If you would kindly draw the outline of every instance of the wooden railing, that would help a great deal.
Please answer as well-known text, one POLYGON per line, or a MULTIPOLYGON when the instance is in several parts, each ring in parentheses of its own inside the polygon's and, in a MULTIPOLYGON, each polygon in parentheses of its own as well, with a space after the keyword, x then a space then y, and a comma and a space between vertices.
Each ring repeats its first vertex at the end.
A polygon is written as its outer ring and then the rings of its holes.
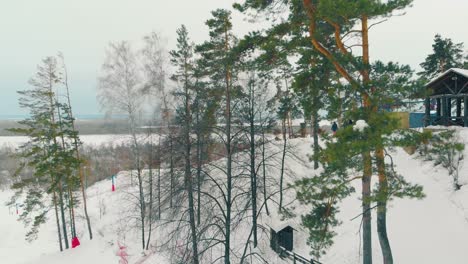
POLYGON ((312 259, 307 259, 304 257, 294 252, 293 252, 287 250, 283 247, 279 246, 280 250, 280 257, 285 258, 287 258, 293 260, 293 264, 299 264, 297 263, 308 264, 324 264, 320 262, 312 259))

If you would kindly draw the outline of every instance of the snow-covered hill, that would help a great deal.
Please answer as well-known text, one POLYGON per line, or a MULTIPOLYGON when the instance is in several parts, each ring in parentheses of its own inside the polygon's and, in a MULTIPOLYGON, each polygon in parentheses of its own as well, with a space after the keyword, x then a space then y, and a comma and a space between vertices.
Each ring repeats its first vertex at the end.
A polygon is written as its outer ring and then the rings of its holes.
MULTIPOLYGON (((119 242, 128 246, 129 263, 171 263, 171 255, 165 252, 152 250, 141 253, 140 246, 139 233, 128 219, 128 195, 132 190, 128 174, 124 172, 118 176, 117 191, 112 193, 110 180, 99 182, 88 188, 87 192, 90 214, 95 237, 91 242, 87 237, 86 226, 82 218, 82 211, 78 210, 78 233, 82 246, 59 253, 54 223, 50 221, 41 229, 38 240, 30 244, 25 241, 23 225, 17 221, 17 216, 14 210, 3 205, 12 194, 8 191, 0 191, 0 262, 9 264, 110 263, 118 263, 119 259, 116 255, 119 242)), ((421 184, 427 197, 422 200, 403 200, 397 199, 391 202, 388 214, 388 230, 395 261, 400 264, 412 264, 416 263, 435 264, 445 263, 460 264, 468 262, 468 253, 465 248, 468 243, 468 186, 454 193, 451 180, 446 170, 411 156, 399 148, 393 155, 398 171, 411 182, 421 184)), ((350 220, 361 212, 359 194, 355 194, 343 201, 339 217, 343 223, 337 230, 338 235, 330 251, 321 261, 325 264, 360 263, 360 237, 359 233, 360 219, 350 220)), ((285 180, 291 182, 302 177, 312 177, 314 173, 307 161, 311 150, 311 139, 295 139, 290 142, 295 146, 294 157, 289 157, 286 163, 290 172, 285 180)), ((285 195, 285 204, 289 204, 297 216, 287 222, 297 227, 295 235, 295 250, 302 255, 306 255, 308 251, 306 243, 307 233, 300 228, 300 215, 308 208, 294 201, 294 190, 288 190, 285 195)), ((268 232, 261 232, 258 252, 270 263, 290 263, 279 258, 269 247, 268 232)), ((282 225, 276 213, 277 209, 272 203, 270 206, 271 216, 261 215, 259 222, 265 227, 282 225)), ((374 231, 373 241, 374 263, 382 263, 377 236, 374 231)), ((249 230, 242 226, 235 232, 240 235, 248 234, 249 230)), ((461 137, 468 142, 468 130, 460 130, 461 137)), ((277 151, 280 146, 275 143, 268 147, 271 153, 277 151)), ((467 174, 468 160, 463 168, 461 174, 467 174)), ((154 244, 162 243, 155 233, 154 244)), ((234 238, 234 243, 240 244, 245 242, 234 238)))

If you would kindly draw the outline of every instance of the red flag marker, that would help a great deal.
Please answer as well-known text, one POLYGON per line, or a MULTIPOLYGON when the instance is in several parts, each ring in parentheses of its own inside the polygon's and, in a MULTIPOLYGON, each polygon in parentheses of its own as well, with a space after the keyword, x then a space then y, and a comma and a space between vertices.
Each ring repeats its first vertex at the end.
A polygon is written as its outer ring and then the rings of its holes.
POLYGON ((75 248, 80 245, 79 239, 77 237, 73 237, 72 240, 72 248, 75 248))
POLYGON ((112 175, 111 180, 112 178, 112 192, 116 191, 115 190, 115 175, 112 175))

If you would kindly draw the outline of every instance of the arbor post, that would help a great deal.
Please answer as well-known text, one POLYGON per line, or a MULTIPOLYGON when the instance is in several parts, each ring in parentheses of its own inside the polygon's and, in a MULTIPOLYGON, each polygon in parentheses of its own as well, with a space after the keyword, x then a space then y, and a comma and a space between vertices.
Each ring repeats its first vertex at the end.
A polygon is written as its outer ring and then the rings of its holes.
POLYGON ((437 98, 436 101, 436 116, 439 120, 441 116, 441 98, 437 98))
POLYGON ((425 100, 425 127, 429 126, 430 125, 431 125, 430 107, 430 99, 428 96, 425 100))
POLYGON ((452 98, 450 97, 448 97, 446 98, 447 102, 447 117, 449 117, 449 120, 451 116, 452 118, 452 100, 451 100, 452 98))
POLYGON ((443 108, 442 115, 442 124, 447 126, 448 124, 448 118, 447 111, 448 113, 447 99, 446 97, 442 97, 442 110, 443 108))
POLYGON ((464 121, 464 127, 468 127, 468 96, 464 96, 464 119, 463 117, 464 121))

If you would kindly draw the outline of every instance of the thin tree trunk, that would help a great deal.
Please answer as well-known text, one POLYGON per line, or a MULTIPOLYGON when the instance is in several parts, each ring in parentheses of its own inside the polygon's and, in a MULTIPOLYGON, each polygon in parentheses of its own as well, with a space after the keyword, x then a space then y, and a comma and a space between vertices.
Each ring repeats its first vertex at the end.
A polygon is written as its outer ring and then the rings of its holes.
POLYGON ((73 192, 69 186, 68 190, 69 194, 69 204, 70 210, 69 208, 70 213, 71 227, 72 227, 71 231, 72 233, 72 237, 76 237, 76 227, 75 218, 74 209, 73 192))
POLYGON ((63 251, 62 239, 60 227, 60 222, 58 213, 57 200, 57 196, 55 191, 53 191, 53 200, 55 212, 56 222, 57 225, 58 239, 60 251, 63 251))
POLYGON ((189 213, 191 233, 192 246, 193 258, 193 263, 198 264, 199 262, 198 258, 197 233, 195 219, 194 201, 193 192, 193 187, 191 170, 190 155, 191 150, 190 137, 188 130, 185 136, 186 141, 185 158, 185 176, 186 186, 188 193, 189 209, 189 213))
MULTIPOLYGON (((82 194, 84 210, 86 220, 88 229, 88 233, 91 241, 93 238, 93 236, 91 224, 87 209, 87 202, 85 188, 83 172, 83 171, 81 164, 79 170, 80 180, 81 190, 82 194)), ((75 142, 76 154, 78 159, 80 159, 80 156, 76 141, 75 142)))
POLYGON ((263 182, 263 189, 264 199, 265 209, 268 216, 270 215, 268 207, 268 203, 267 201, 268 199, 266 183, 266 168, 265 149, 265 143, 266 145, 265 136, 265 130, 262 124, 262 164, 263 182))
POLYGON ((174 187, 174 168, 173 149, 173 142, 172 135, 169 135, 170 145, 170 206, 172 209, 173 205, 174 187))
POLYGON ((67 232, 67 228, 65 216, 65 211, 63 197, 63 189, 62 184, 60 178, 59 181, 59 185, 58 183, 59 191, 59 202, 61 215, 62 225, 63 235, 65 243, 65 248, 68 249, 69 247, 68 237, 67 232))
POLYGON ((255 114, 255 100, 254 87, 250 87, 251 91, 250 100, 250 113, 249 117, 250 125, 250 173, 251 183, 252 215, 252 219, 254 243, 254 248, 256 248, 258 243, 257 238, 257 177, 255 161, 255 147, 256 149, 255 140, 255 126, 254 122, 255 114))
MULTIPOLYGON (((231 123, 231 74, 230 69, 228 65, 226 65, 226 74, 225 78, 226 86, 226 107, 225 111, 226 117, 226 152, 227 156, 226 163, 226 172, 227 180, 226 184, 227 188, 226 193, 226 210, 225 233, 225 246, 224 259, 225 264, 230 264, 230 253, 231 219, 231 214, 232 192, 232 152, 231 123)), ((225 29, 225 51, 227 52, 229 48, 228 44, 229 42, 227 29, 225 29)))
MULTIPOLYGON (((81 164, 80 165, 78 170, 80 181, 80 185, 82 194, 84 211, 88 229, 90 239, 91 241, 93 237, 92 230, 90 220, 87 209, 87 203, 85 190, 84 181, 83 170, 81 164)), ((66 94, 68 103, 69 115, 72 121, 71 122, 73 132, 77 131, 75 127, 75 121, 73 115, 71 103, 70 94, 68 83, 68 76, 66 66, 64 60, 62 56, 64 72, 64 78, 65 78, 64 82, 66 90, 66 94)), ((73 144, 74 144, 76 154, 76 158, 81 161, 78 144, 77 139, 75 135, 73 144)))
MULTIPOLYGON (((197 150, 196 148, 197 154, 197 204, 197 224, 199 227, 201 220, 201 181, 202 161, 202 147, 201 138, 200 132, 198 126, 197 128, 197 150)), ((199 123, 199 114, 197 111, 197 127, 199 123)))
POLYGON ((140 218, 141 228, 142 249, 145 249, 145 228, 146 208, 144 192, 143 183, 140 155, 140 148, 136 134, 135 128, 136 126, 136 122, 134 114, 129 110, 130 122, 130 130, 133 142, 133 146, 134 162, 136 167, 137 173, 138 186, 139 194, 140 218))
MULTIPOLYGON (((62 182, 62 178, 59 178, 59 177, 56 170, 53 174, 57 177, 54 179, 58 185, 59 193, 59 203, 61 215, 63 234, 65 244, 65 248, 68 249, 69 248, 68 239, 66 228, 66 223, 64 211, 63 195, 62 182)), ((53 89, 53 85, 51 81, 48 88, 49 96, 50 118, 50 120, 53 125, 56 125, 55 115, 54 111, 55 107, 54 106, 55 104, 53 94, 54 96, 53 89)), ((54 146, 59 146, 58 142, 56 137, 57 133, 54 128, 50 128, 53 129, 53 140, 54 146)), ((55 78, 50 72, 49 75, 49 79, 52 80, 55 78)))
POLYGON ((311 119, 313 130, 313 154, 314 168, 315 170, 319 168, 319 157, 318 157, 320 149, 319 147, 318 132, 319 128, 318 119, 318 114, 316 110, 314 110, 312 116, 312 121, 311 119))
POLYGON ((283 208, 283 185, 284 177, 285 165, 286 149, 287 145, 286 128, 286 121, 287 120, 283 119, 282 124, 283 145, 282 158, 281 162, 280 181, 280 190, 279 194, 280 194, 279 208, 279 212, 281 213, 283 208))
MULTIPOLYGON (((70 177, 71 172, 69 168, 65 168, 64 172, 65 172, 66 179, 67 184, 68 202, 71 231, 71 235, 72 237, 76 237, 75 221, 74 216, 73 198, 71 186, 71 181, 70 177)), ((66 149, 65 141, 63 132, 63 128, 62 117, 60 109, 59 104, 56 105, 57 109, 57 114, 60 132, 60 135, 61 143, 63 151, 67 150, 66 149)), ((58 97, 57 100, 58 102, 58 97)))
POLYGON ((185 99, 185 122, 184 127, 185 149, 185 178, 186 186, 188 194, 189 210, 190 226, 191 230, 192 250, 193 255, 192 258, 194 264, 199 264, 198 247, 198 242, 196 226, 195 213, 193 191, 193 181, 191 163, 191 149, 192 145, 190 135, 192 123, 192 116, 191 118, 190 102, 189 86, 188 77, 188 68, 187 61, 185 61, 185 99))
POLYGON ((152 224, 153 218, 152 220, 153 212, 153 172, 152 174, 153 148, 152 133, 151 128, 149 132, 150 134, 150 143, 149 164, 148 168, 149 170, 149 207, 148 212, 149 210, 148 219, 149 224, 148 235, 146 245, 146 250, 148 250, 151 238, 152 228, 152 224))
POLYGON ((143 181, 140 168, 137 168, 137 173, 139 188, 140 209, 141 226, 142 242, 142 249, 145 249, 145 223, 146 207, 144 198, 143 185, 143 181))
MULTIPOLYGON (((160 153, 158 157, 158 180, 157 184, 158 192, 158 219, 161 219, 161 162, 162 164, 161 155, 162 155, 161 150, 161 137, 159 137, 158 146, 160 153)), ((172 197, 171 198, 172 200, 172 197)))

